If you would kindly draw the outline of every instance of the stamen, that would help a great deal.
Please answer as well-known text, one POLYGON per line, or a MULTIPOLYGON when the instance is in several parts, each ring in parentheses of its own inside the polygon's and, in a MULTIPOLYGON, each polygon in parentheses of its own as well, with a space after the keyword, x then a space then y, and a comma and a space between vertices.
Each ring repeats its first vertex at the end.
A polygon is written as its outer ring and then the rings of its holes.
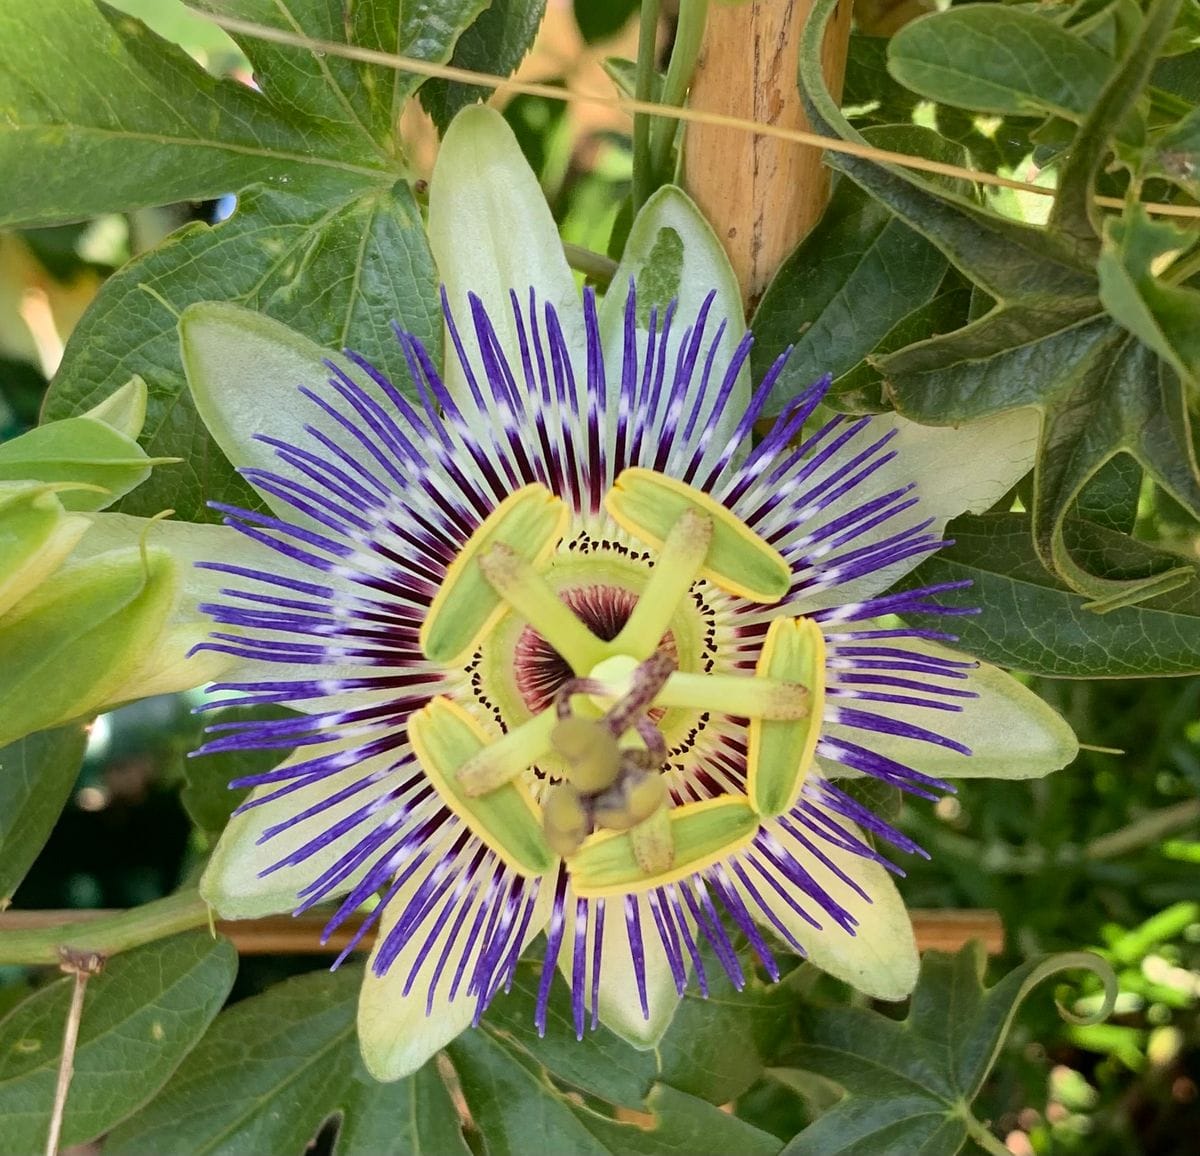
POLYGON ((709 551, 714 529, 712 519, 698 510, 687 509, 668 533, 645 588, 625 625, 613 643, 614 650, 640 658, 648 657, 666 632, 680 602, 686 596, 699 575, 709 551))
POLYGON ((540 813, 523 784, 512 781, 480 798, 466 795, 458 780, 459 769, 489 743, 489 737, 463 708, 447 698, 438 696, 409 719, 408 736, 423 770, 437 791, 441 801, 518 874, 538 877, 551 869, 557 860, 543 837, 540 813))
POLYGON ((682 707, 754 719, 797 720, 809 717, 811 709, 809 689, 797 682, 743 675, 705 674, 678 672, 672 675, 655 699, 655 705, 662 707, 682 707))
POLYGON ((551 735, 556 722, 555 710, 548 708, 537 716, 508 731, 502 736, 491 742, 461 766, 456 775, 458 787, 469 797, 479 797, 495 790, 514 779, 552 750, 551 735))
POLYGON ((432 661, 447 666, 460 666, 503 614, 503 604, 473 561, 498 545, 520 549, 535 562, 544 561, 561 539, 569 517, 566 504, 541 485, 532 484, 507 497, 472 534, 448 569, 421 626, 419 640, 423 654, 432 661))
POLYGON ((777 603, 788 591, 792 581, 790 565, 780 553, 725 506, 707 494, 673 478, 643 468, 633 467, 623 470, 605 497, 605 510, 624 530, 661 551, 671 533, 687 511, 709 519, 713 534, 700 572, 702 577, 735 596, 762 603, 777 603))
POLYGON ((577 674, 590 670, 610 652, 610 645, 597 638, 563 602, 529 561, 507 545, 498 542, 478 558, 479 569, 493 589, 559 653, 577 674))
POLYGON ((824 638, 819 625, 810 618, 776 619, 769 629, 756 666, 755 683, 782 678, 800 680, 809 687, 809 714, 792 721, 766 716, 752 719, 748 732, 746 790, 752 804, 762 816, 782 815, 795 805, 814 759, 824 708, 826 658, 824 638))
POLYGON ((630 840, 634 856, 642 870, 648 876, 658 875, 669 870, 674 861, 675 852, 670 813, 666 808, 659 807, 645 820, 630 830, 630 840))

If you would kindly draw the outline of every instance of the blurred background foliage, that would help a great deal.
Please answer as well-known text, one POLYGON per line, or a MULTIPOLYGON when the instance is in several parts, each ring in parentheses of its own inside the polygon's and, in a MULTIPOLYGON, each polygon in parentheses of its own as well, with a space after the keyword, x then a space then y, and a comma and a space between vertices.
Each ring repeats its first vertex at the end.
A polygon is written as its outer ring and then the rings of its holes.
MULTIPOLYGON (((1176 1156, 1195 1151, 1200 1119, 1200 677, 1031 682, 1070 722, 1087 748, 1071 768, 1034 783, 969 781, 934 809, 904 807, 899 823, 932 853, 910 866, 904 894, 914 908, 996 908, 1006 928, 1007 950, 990 964, 996 977, 1036 953, 1092 947, 1113 964, 1121 984, 1116 1013, 1104 1024, 1081 1028, 1062 1021, 1047 998, 1029 1002, 975 1106, 1016 1156, 1124 1156, 1129 1153, 1176 1156)), ((102 716, 91 728, 83 764, 49 840, 12 898, 17 908, 126 907, 167 894, 194 872, 232 805, 221 788, 230 768, 186 762, 200 732, 186 697, 149 699, 102 716)), ((68 226, 19 229, 0 234, 0 441, 32 426, 72 328, 108 276, 188 221, 219 222, 234 208, 228 198, 98 217, 68 226)), ((626 118, 597 108, 517 95, 503 109, 543 187, 566 241, 608 252, 630 189, 632 154, 626 118)), ((930 106, 885 78, 881 41, 860 40, 851 57, 845 104, 857 128, 894 120, 898 100, 911 121, 967 148, 976 163, 1027 174, 1056 153, 1054 125, 1043 126, 1034 158, 1024 148, 1031 122, 1006 121, 1002 132, 971 114, 930 106)), ((603 88, 605 60, 636 56, 636 6, 626 1, 576 0, 576 4, 552 3, 520 75, 565 87, 603 88)), ((801 1088, 774 1069, 789 1069, 789 1041, 782 1041, 756 1083, 736 1096, 739 1116, 787 1140, 830 1102, 817 1081, 801 1088)), ((120 0, 116 5, 181 45, 211 73, 248 79, 248 63, 230 39, 173 0, 120 0)), ((1136 534, 1196 559, 1196 525, 1168 496, 1143 486, 1136 534)), ((244 958, 231 999, 245 999, 287 976, 323 967, 320 957, 244 958)), ((428 115, 414 108, 404 131, 415 169, 429 168, 437 137, 428 115)), ((920 5, 860 2, 860 27, 886 35, 920 5)), ((48 977, 33 969, 0 967, 0 1011, 9 1008, 48 977)), ((1195 101, 1200 67, 1194 54, 1164 62, 1160 81, 1195 101)), ((988 193, 1010 215, 1035 219, 1046 207, 1032 198, 1003 191, 988 193)), ((838 1004, 856 998, 830 980, 804 978, 807 994, 838 1004)), ((949 273, 942 291, 970 310, 970 294, 963 279, 949 273)), ((6 788, 0 782, 0 834, 6 788)))

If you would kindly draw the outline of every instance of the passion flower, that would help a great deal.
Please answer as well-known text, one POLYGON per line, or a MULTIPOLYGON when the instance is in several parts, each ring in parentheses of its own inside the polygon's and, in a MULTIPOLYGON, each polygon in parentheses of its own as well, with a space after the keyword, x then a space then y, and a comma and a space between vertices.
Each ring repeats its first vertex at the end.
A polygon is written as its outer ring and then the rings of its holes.
MULTIPOLYGON (((689 982, 706 993, 713 959, 741 987, 748 950, 772 977, 779 944, 884 999, 906 995, 917 974, 912 932, 882 846, 910 855, 920 849, 837 781, 859 775, 932 799, 959 774, 1041 774, 1070 761, 1075 741, 1060 719, 1008 676, 948 651, 949 633, 906 625, 903 616, 964 613, 938 599, 959 584, 885 592, 939 545, 946 514, 988 504, 1013 480, 1029 430, 1006 419, 977 434, 1014 460, 980 476, 966 441, 943 435, 934 452, 951 485, 930 477, 922 432, 895 418, 819 418, 828 379, 814 383, 765 421, 784 356, 748 396, 742 385, 751 342, 718 290, 689 312, 675 302, 647 302, 628 278, 606 304, 619 340, 606 342, 593 293, 574 298, 565 267, 512 285, 499 310, 493 281, 452 308, 468 258, 442 250, 444 313, 452 356, 444 374, 413 335, 398 331, 411 379, 404 390, 353 353, 310 376, 250 438, 213 382, 230 373, 230 348, 248 350, 242 364, 303 367, 306 352, 271 323, 222 307, 193 307, 182 319, 185 359, 200 408, 272 513, 217 506, 257 548, 253 561, 211 559, 228 584, 204 610, 219 624, 205 647, 248 664, 218 688, 227 704, 288 704, 299 716, 216 727, 204 750, 291 749, 278 768, 234 782, 255 790, 218 845, 201 888, 223 915, 337 903, 326 932, 367 909, 354 940, 377 928, 359 1024, 368 1066, 383 1079, 404 1075, 483 1013, 542 931, 539 1027, 557 971, 569 983, 577 1032, 599 1020, 644 1046, 658 1038, 689 982)), ((473 109, 447 133, 430 207, 435 246, 473 178, 460 170, 440 208, 447 166, 470 165, 478 196, 513 200, 511 217, 526 222, 531 175, 493 113, 473 109)), ((675 221, 693 210, 674 192, 675 221)))

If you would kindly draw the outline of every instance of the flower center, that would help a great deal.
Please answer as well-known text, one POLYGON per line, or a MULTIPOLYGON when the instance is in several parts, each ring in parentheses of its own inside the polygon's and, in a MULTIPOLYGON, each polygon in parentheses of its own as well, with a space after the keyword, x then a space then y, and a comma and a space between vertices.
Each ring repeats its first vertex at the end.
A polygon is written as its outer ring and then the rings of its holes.
MULTIPOLYGON (((531 626, 527 624, 522 627, 513 647, 511 665, 512 679, 524 705, 532 715, 550 706, 557 691, 575 675, 566 659, 531 626)), ((586 585, 570 587, 560 592, 559 597, 597 638, 607 642, 616 639, 628 621, 637 603, 637 594, 632 590, 621 586, 594 583, 586 585)), ((659 641, 658 649, 668 654, 678 665, 679 655, 674 633, 668 630, 659 641)))
POLYGON ((452 699, 437 698, 410 720, 410 739, 424 770, 446 802, 500 857, 521 874, 544 874, 562 857, 577 894, 598 896, 660 885, 700 869, 752 840, 761 819, 792 807, 812 760, 823 692, 824 654, 820 632, 810 621, 779 618, 768 631, 754 673, 712 673, 702 659, 706 630, 692 588, 701 580, 733 596, 769 604, 785 595, 792 579, 786 560, 719 503, 682 483, 636 467, 622 474, 604 501, 609 524, 651 550, 641 554, 581 530, 564 546, 570 514, 543 486, 531 485, 507 498, 472 535, 451 567, 421 629, 422 648, 431 660, 465 665, 477 702, 489 706, 504 733, 497 738, 452 699), (747 721, 745 792, 685 803, 672 798, 664 776, 671 732, 710 712, 747 721))

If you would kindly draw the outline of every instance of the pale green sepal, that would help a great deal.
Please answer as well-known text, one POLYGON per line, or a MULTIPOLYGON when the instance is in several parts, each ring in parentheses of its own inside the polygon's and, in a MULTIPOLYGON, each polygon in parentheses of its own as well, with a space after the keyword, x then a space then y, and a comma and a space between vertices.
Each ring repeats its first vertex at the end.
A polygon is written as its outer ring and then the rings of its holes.
MULTIPOLYGON (((312 821, 294 823, 261 842, 267 829, 290 819, 377 772, 385 772, 394 762, 394 754, 385 753, 357 762, 272 801, 240 811, 231 818, 205 868, 199 884, 200 893, 222 918, 251 918, 293 910, 300 904, 299 891, 325 872, 361 841, 361 831, 353 828, 302 861, 262 874, 393 786, 387 778, 319 812, 312 821)), ((359 736, 332 743, 300 747, 279 764, 280 768, 354 749, 364 740, 359 736)), ((361 877, 365 867, 353 873, 330 893, 330 899, 349 892, 361 877)), ((258 800, 279 789, 279 785, 257 787, 249 798, 258 800)), ((382 823, 390 812, 385 807, 375 818, 382 823)))
MULTIPOLYGON (((737 278, 719 239, 691 199, 678 187, 669 185, 658 189, 646 202, 633 223, 620 263, 598 312, 609 390, 619 389, 624 346, 625 309, 631 279, 636 283, 638 348, 645 351, 650 306, 656 306, 660 330, 666 306, 674 298, 679 302, 667 349, 667 367, 673 367, 687 327, 692 325, 707 294, 715 292, 706 330, 705 353, 723 320, 726 324, 714 365, 722 373, 746 330, 743 306, 737 278)), ((744 414, 752 392, 748 365, 742 369, 720 420, 713 425, 711 446, 721 449, 744 414)), ((705 428, 717 390, 711 387, 696 428, 705 428)), ((610 436, 615 437, 615 423, 611 423, 610 436)), ((691 406, 684 409, 690 421, 691 406)))
MULTIPOLYGON (((539 183, 520 150, 512 131, 499 112, 485 106, 470 106, 454 117, 443 138, 431 179, 428 220, 429 243, 469 360, 485 395, 491 392, 483 371, 467 296, 470 292, 481 298, 522 393, 520 348, 509 293, 514 292, 526 316, 531 287, 538 298, 538 330, 546 334, 542 309, 548 304, 556 310, 570 356, 577 388, 582 392, 586 380, 585 344, 578 290, 564 255, 561 240, 539 183)), ((477 410, 452 342, 447 338, 444 377, 448 390, 470 420, 477 410)))
MULTIPOLYGON (((173 623, 194 623, 211 621, 197 609, 201 602, 221 600, 220 590, 244 582, 228 574, 203 568, 197 563, 214 562, 268 571, 288 577, 311 579, 311 570, 256 542, 230 527, 209 523, 202 524, 162 518, 153 519, 107 512, 90 516, 90 529, 75 551, 74 560, 81 560, 116 549, 135 548, 142 542, 168 550, 180 567, 180 594, 171 616, 173 623)), ((334 581, 328 576, 322 576, 323 583, 334 581)))
POLYGON ((21 600, 0 627, 0 747, 26 734, 92 713, 122 685, 160 635, 177 591, 179 570, 169 554, 159 548, 113 552, 63 568, 34 593, 21 600))
MULTIPOLYGON (((964 709, 954 712, 888 703, 885 710, 890 719, 923 727, 971 748, 970 756, 926 742, 880 733, 871 735, 871 750, 939 779, 976 778, 1032 779, 1042 777, 1072 763, 1079 749, 1075 734, 1063 718, 1032 691, 998 668, 983 662, 963 681, 926 679, 929 683, 976 692, 979 697, 972 699, 941 699, 964 709)), ((904 639, 904 649, 963 661, 963 654, 924 640, 904 639)), ((823 728, 827 736, 853 740, 862 734, 852 729, 830 724, 823 728)), ((831 766, 826 773, 839 774, 831 766)))
POLYGON ((55 492, 56 486, 33 483, 0 482, 0 618, 25 595, 35 591, 65 561, 89 527, 89 520, 81 515, 67 514, 55 492))
MULTIPOLYGON (((219 562, 311 582, 312 570, 228 527, 212 524, 199 524, 167 519, 146 519, 112 512, 91 516, 91 528, 75 550, 74 559, 90 557, 108 550, 134 546, 143 541, 170 551, 180 565, 180 591, 169 617, 169 625, 200 625, 206 630, 217 629, 210 618, 198 609, 203 603, 232 601, 223 588, 247 589, 245 579, 196 565, 201 562, 219 562)), ((247 659, 234 659, 220 671, 222 680, 245 681, 265 677, 275 680, 310 679, 314 673, 312 663, 268 663, 247 659)), ((320 665, 321 676, 333 682, 363 674, 361 665, 331 663, 320 665)), ((340 690, 336 692, 338 708, 350 709, 373 699, 369 693, 340 690)), ((327 572, 320 580, 348 600, 357 595, 351 583, 327 572)), ((296 709, 316 713, 329 709, 330 699, 323 697, 298 701, 296 709)), ((223 632, 238 633, 237 627, 223 625, 223 632)))
MULTIPOLYGON (((802 861, 822 888, 859 922, 854 935, 845 931, 814 904, 797 895, 797 899, 823 927, 818 930, 796 913, 772 888, 759 883, 756 890, 804 950, 809 961, 822 970, 874 998, 894 1001, 908 997, 916 983, 919 961, 911 919, 891 875, 882 865, 823 840, 820 847, 823 854, 870 897, 870 903, 813 856, 802 861)), ((757 921, 770 930, 771 924, 737 881, 733 882, 757 921)), ((837 823, 860 840, 865 837, 850 822, 837 815, 837 823)), ((787 835, 777 832, 786 846, 795 847, 787 835)))
MULTIPOLYGON (((895 414, 880 415, 826 464, 831 471, 894 429, 896 433, 882 452, 894 452, 895 456, 872 472, 870 477, 823 510, 812 526, 825 525, 876 497, 915 484, 919 504, 899 518, 885 520, 853 540, 855 551, 893 535, 901 526, 933 518, 929 533, 941 533, 950 519, 966 512, 981 513, 993 505, 1033 468, 1041 421, 1038 410, 1023 407, 956 427, 923 426, 895 414)), ((865 600, 891 587, 926 557, 920 554, 848 581, 801 596, 788 605, 790 612, 799 614, 865 600)))
POLYGON ((39 426, 0 446, 0 480, 31 480, 49 483, 77 483, 60 491, 60 499, 65 509, 77 511, 101 510, 148 479, 152 466, 171 462, 178 459, 150 459, 134 440, 102 421, 85 416, 69 418, 39 426))
MULTIPOLYGON (((638 898, 647 1000, 648 1017, 643 1016, 632 957, 623 901, 614 897, 607 905, 602 939, 598 1014, 602 1024, 640 1051, 655 1048, 665 1034, 682 999, 660 937, 654 931, 653 917, 644 900, 638 898)), ((585 951, 584 1003, 590 1014, 592 1008, 592 963, 596 920, 589 921, 585 951)), ((573 981, 573 954, 563 949, 558 956, 557 969, 570 987, 573 981)), ((685 907, 681 913, 687 922, 689 933, 694 933, 694 922, 685 907)), ((569 890, 565 909, 574 911, 574 898, 569 890)))
POLYGON ((147 407, 148 393, 145 383, 141 377, 135 375, 126 384, 115 391, 104 400, 81 415, 102 422, 131 439, 137 439, 144 425, 147 407))
POLYGON ((227 654, 210 650, 195 651, 196 647, 208 638, 210 632, 203 626, 181 625, 167 628, 154 643, 149 654, 102 703, 97 704, 100 709, 107 709, 118 704, 156 695, 175 693, 211 683, 224 676, 234 667, 238 660, 227 654))
MULTIPOLYGON (((286 326, 263 315, 224 302, 201 302, 186 307, 179 319, 182 362, 197 411, 224 454, 235 467, 257 467, 311 484, 311 480, 277 457, 273 448, 255 439, 264 433, 282 441, 327 454, 303 428, 310 425, 353 454, 363 455, 363 447, 321 409, 300 394, 302 385, 321 395, 330 395, 328 360, 350 373, 368 394, 382 396, 340 357, 286 326)), ((274 495, 262 493, 263 501, 279 516, 293 522, 310 520, 274 495)))
MULTIPOLYGON (((471 1024, 478 1004, 465 981, 459 985, 454 1001, 448 998, 453 971, 457 969, 458 950, 452 949, 431 1004, 428 998, 428 985, 449 936, 463 936, 481 901, 478 896, 462 920, 447 920, 438 928, 428 919, 412 934, 384 976, 376 976, 372 966, 381 945, 431 871, 450 851, 453 832, 432 849, 428 859, 391 899, 381 917, 376 947, 372 951, 360 995, 357 1026, 361 1052, 367 1071, 377 1080, 390 1083, 416 1071, 471 1024), (434 938, 423 969, 406 995, 405 988, 411 968, 431 932, 434 938)), ((521 944, 522 951, 539 934, 547 921, 554 892, 553 880, 544 880, 521 944)), ((477 936, 463 973, 469 978, 485 937, 477 936)))

